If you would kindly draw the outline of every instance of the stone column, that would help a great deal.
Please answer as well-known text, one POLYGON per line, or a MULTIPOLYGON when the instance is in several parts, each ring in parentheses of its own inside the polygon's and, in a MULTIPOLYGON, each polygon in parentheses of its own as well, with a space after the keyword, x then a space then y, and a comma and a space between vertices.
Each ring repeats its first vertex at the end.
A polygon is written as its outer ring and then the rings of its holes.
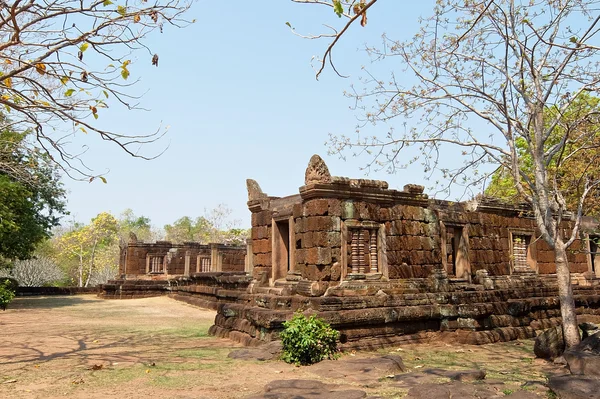
POLYGON ((358 231, 354 230, 351 230, 351 257, 352 255, 351 270, 353 274, 359 273, 359 263, 360 265, 359 256, 359 240, 358 231))
POLYGON ((377 273, 378 271, 377 240, 377 230, 369 230, 370 237, 370 241, 369 245, 370 249, 370 273, 377 273))
POLYGON ((210 243, 211 253, 211 271, 221 271, 221 265, 218 247, 218 244, 214 243, 210 243))
POLYGON ((190 257, 191 255, 189 250, 188 249, 185 253, 184 275, 184 276, 189 277, 190 273, 190 257))
POLYGON ((246 242, 246 246, 245 267, 245 272, 250 274, 251 275, 252 275, 254 266, 253 261, 252 240, 253 239, 247 239, 246 242))
POLYGON ((365 235, 366 231, 362 229, 358 232, 358 251, 359 269, 359 273, 364 275, 365 271, 365 242, 369 242, 365 239, 365 235))

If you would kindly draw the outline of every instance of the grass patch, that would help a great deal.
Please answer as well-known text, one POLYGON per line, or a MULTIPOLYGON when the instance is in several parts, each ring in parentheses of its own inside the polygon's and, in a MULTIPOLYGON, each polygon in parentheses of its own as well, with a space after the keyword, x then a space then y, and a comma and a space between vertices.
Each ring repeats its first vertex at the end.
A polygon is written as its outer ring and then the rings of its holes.
POLYGON ((197 349, 186 349, 177 351, 173 353, 173 356, 184 358, 215 360, 223 361, 232 360, 226 357, 231 350, 228 348, 199 348, 197 349))

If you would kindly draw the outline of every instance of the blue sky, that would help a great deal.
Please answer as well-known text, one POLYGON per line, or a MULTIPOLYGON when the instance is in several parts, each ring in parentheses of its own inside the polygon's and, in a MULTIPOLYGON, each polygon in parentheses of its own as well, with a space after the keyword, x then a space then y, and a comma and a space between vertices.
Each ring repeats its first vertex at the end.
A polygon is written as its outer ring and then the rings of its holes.
MULTIPOLYGON (((351 78, 338 78, 329 67, 317 82, 310 64, 311 56, 323 54, 327 42, 301 39, 291 33, 285 22, 289 21, 301 33, 316 33, 324 31, 320 23, 343 23, 328 8, 293 3, 287 0, 209 2, 200 0, 193 5, 187 17, 198 20, 194 25, 180 30, 169 28, 152 36, 147 44, 160 56, 159 68, 151 66, 149 56, 139 52, 130 67, 131 77, 141 79, 134 91, 145 94, 140 104, 151 111, 128 111, 114 107, 100 115, 100 123, 114 130, 134 134, 148 133, 162 125, 170 126, 168 135, 160 142, 143 150, 148 154, 168 148, 158 159, 148 161, 132 158, 113 145, 87 136, 76 137, 73 144, 90 146, 83 159, 97 172, 107 171, 108 184, 65 180, 71 219, 86 222, 100 212, 107 211, 117 214, 130 207, 136 215, 148 216, 158 228, 183 216, 197 217, 223 203, 233 210, 231 218, 241 220, 241 227, 250 227, 250 213, 247 208, 246 178, 256 179, 268 195, 281 196, 295 194, 303 183, 305 169, 312 154, 320 154, 326 161, 332 174, 353 177, 365 177, 360 169, 369 159, 348 157, 346 161, 327 155, 327 134, 353 134, 357 115, 348 108, 353 103, 341 94, 353 83, 357 83, 363 66, 370 62, 362 49, 364 43, 377 44, 383 31, 401 39, 409 39, 418 29, 418 17, 429 15, 434 1, 410 2, 381 2, 369 14, 369 24, 363 29, 357 24, 334 50, 336 66, 351 78)), ((388 180, 391 188, 400 188, 407 183, 423 183, 423 174, 418 168, 393 175, 370 173, 369 178, 388 180)), ((372 132, 385 132, 385 127, 373 127, 372 132)))

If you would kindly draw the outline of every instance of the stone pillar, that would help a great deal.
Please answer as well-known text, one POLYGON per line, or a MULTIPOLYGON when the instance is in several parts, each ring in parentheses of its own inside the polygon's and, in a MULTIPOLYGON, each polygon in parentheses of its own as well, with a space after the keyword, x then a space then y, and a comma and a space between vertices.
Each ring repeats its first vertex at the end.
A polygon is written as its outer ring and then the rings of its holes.
POLYGON ((378 273, 378 263, 377 234, 378 230, 369 230, 370 238, 369 246, 370 252, 370 273, 378 273))
POLYGON ((246 246, 245 267, 245 272, 250 274, 251 275, 252 275, 254 266, 253 261, 252 240, 253 239, 247 239, 246 242, 246 246))
POLYGON ((189 277, 190 275, 190 252, 188 249, 185 253, 184 275, 184 276, 189 277))
POLYGON ((355 274, 359 273, 359 263, 360 265, 359 256, 359 238, 358 231, 354 230, 351 230, 351 258, 352 256, 351 269, 352 273, 355 274))
POLYGON ((359 242, 358 249, 359 271, 360 274, 364 274, 366 270, 365 269, 365 242, 368 242, 365 236, 366 230, 365 232, 362 228, 358 233, 358 244, 359 242))
POLYGON ((222 264, 221 259, 218 248, 218 244, 214 243, 210 243, 211 253, 211 271, 222 271, 222 264))
POLYGON ((146 254, 146 274, 149 274, 150 272, 150 255, 148 254, 146 254))

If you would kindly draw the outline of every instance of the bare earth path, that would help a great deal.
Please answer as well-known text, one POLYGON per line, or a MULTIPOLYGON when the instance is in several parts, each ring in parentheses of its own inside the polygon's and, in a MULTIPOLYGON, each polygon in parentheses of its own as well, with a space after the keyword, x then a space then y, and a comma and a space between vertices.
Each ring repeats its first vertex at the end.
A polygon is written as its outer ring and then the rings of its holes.
MULTIPOLYGON (((208 336, 207 331, 214 319, 215 312, 193 307, 164 297, 132 300, 109 301, 86 295, 67 297, 39 297, 17 298, 6 312, 0 312, 0 398, 114 398, 238 398, 259 393, 269 381, 284 379, 317 379, 327 383, 342 383, 338 379, 311 372, 311 367, 295 367, 279 361, 263 362, 231 359, 226 356, 239 346, 229 341, 208 336)), ((415 372, 425 368, 465 369, 484 368, 487 372, 489 381, 498 383, 498 390, 506 394, 524 390, 546 397, 545 377, 548 372, 556 371, 556 367, 534 359, 529 341, 474 347, 459 347, 442 344, 409 346, 377 352, 343 355, 339 362, 352 358, 381 356, 392 352, 402 357, 407 367, 415 372)), ((389 398, 402 398, 408 390, 396 385, 382 377, 369 383, 348 381, 349 385, 373 395, 389 398)))

